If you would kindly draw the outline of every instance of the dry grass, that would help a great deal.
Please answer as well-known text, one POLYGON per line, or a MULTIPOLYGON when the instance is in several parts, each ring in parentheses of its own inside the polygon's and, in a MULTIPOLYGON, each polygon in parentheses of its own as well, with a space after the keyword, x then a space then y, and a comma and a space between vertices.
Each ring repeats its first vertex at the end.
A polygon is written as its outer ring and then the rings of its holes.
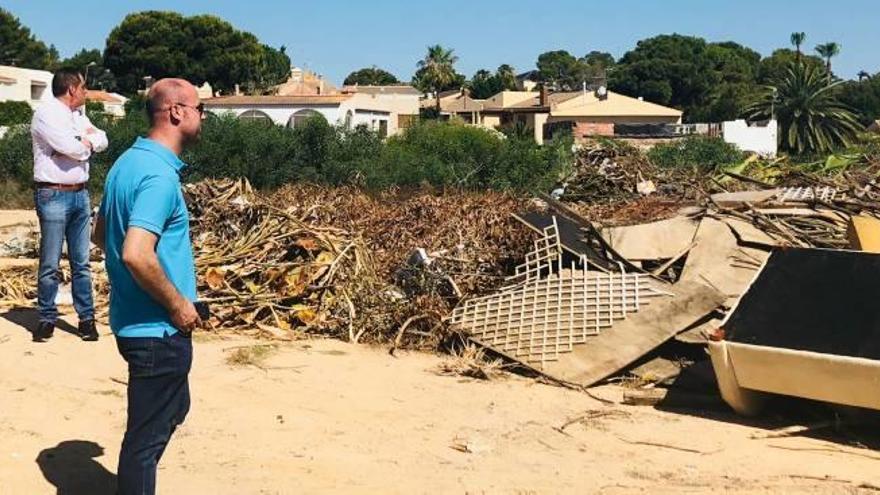
POLYGON ((483 349, 471 342, 467 342, 460 347, 451 351, 451 356, 438 365, 437 373, 443 375, 462 376, 484 380, 498 379, 505 375, 505 366, 501 359, 493 359, 488 357, 483 349))
POLYGON ((21 184, 15 181, 6 179, 0 180, 0 208, 5 209, 30 209, 34 208, 34 192, 32 188, 21 184))
POLYGON ((235 348, 226 359, 226 363, 231 366, 241 367, 250 366, 254 366, 262 369, 265 362, 278 348, 274 345, 269 344, 267 345, 257 345, 235 348))

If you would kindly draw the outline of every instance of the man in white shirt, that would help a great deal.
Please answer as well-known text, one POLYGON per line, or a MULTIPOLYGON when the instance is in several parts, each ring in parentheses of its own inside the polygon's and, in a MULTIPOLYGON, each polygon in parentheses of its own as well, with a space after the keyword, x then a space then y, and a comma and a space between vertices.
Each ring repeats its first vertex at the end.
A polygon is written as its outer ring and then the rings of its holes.
POLYGON ((91 208, 87 185, 89 177, 89 158, 93 153, 105 150, 108 144, 106 134, 92 125, 84 111, 86 90, 84 78, 78 71, 64 69, 57 72, 53 77, 52 90, 54 97, 46 100, 35 111, 31 126, 33 144, 36 211, 40 222, 40 260, 38 276, 38 296, 39 324, 32 334, 34 342, 42 342, 52 336, 58 313, 55 303, 59 283, 58 270, 63 243, 66 238, 72 275, 73 302, 79 318, 79 334, 83 340, 93 341, 98 339, 94 318, 94 308, 89 264, 91 208))

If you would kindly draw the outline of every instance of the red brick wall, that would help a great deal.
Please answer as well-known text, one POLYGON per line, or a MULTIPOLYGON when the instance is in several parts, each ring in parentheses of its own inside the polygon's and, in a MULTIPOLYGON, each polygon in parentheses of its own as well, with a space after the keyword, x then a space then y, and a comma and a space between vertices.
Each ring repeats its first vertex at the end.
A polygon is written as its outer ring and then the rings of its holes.
POLYGON ((575 139, 598 135, 601 136, 614 136, 614 124, 610 122, 576 122, 573 129, 573 135, 575 139))

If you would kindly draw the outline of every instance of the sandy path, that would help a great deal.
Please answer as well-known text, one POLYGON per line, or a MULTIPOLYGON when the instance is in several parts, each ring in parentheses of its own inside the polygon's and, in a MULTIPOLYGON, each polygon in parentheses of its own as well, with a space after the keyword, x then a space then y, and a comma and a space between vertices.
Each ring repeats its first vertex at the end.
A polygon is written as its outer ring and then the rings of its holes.
MULTIPOLYGON (((411 352, 395 358, 380 350, 324 340, 289 344, 270 357, 263 367, 232 368, 224 362, 232 347, 253 344, 242 339, 199 339, 192 381, 194 404, 187 422, 176 435, 160 467, 160 492, 166 494, 420 493, 692 493, 725 492, 764 493, 856 493, 861 482, 880 483, 880 453, 809 438, 753 440, 748 437, 758 430, 725 413, 712 418, 666 412, 644 407, 607 406, 583 394, 515 377, 488 383, 434 374, 439 357, 411 352), (563 434, 553 428, 589 410, 607 411, 608 416, 568 427, 563 434), (467 445, 472 452, 457 451, 453 445, 467 445)), ((107 493, 94 484, 112 484, 124 420, 124 366, 107 331, 98 344, 84 343, 62 331, 48 344, 32 344, 26 331, 6 318, 0 321, 0 494, 56 493, 47 477, 69 488, 80 482, 91 488, 81 493, 107 493), (61 442, 93 442, 103 448, 104 454, 91 460, 82 448, 56 448, 61 442)), ((620 388, 606 387, 595 392, 611 399, 620 395, 620 388)))

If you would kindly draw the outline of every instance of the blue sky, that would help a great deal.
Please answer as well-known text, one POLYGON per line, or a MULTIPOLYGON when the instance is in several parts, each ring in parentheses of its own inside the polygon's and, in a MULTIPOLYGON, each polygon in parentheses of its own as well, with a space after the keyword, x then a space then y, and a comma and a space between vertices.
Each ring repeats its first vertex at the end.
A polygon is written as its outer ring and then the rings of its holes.
POLYGON ((0 0, 0 5, 20 18, 41 40, 55 44, 64 57, 83 47, 103 49, 106 36, 128 13, 141 10, 172 10, 187 14, 211 13, 224 18, 239 28, 253 32, 264 42, 274 46, 285 45, 295 65, 310 67, 338 83, 352 70, 373 65, 388 69, 402 79, 409 80, 427 45, 438 43, 454 49, 460 60, 456 68, 470 77, 479 68, 493 69, 505 62, 522 71, 532 69, 538 54, 552 49, 565 49, 580 57, 591 50, 609 51, 617 58, 643 38, 671 32, 701 36, 711 41, 734 40, 767 55, 777 48, 787 46, 791 31, 806 31, 808 49, 821 42, 836 41, 843 47, 840 55, 833 61, 837 75, 853 79, 859 71, 880 72, 880 0, 737 0, 621 0, 602 2, 583 0, 484 0, 427 2, 408 0, 333 1, 205 0, 65 0, 0 0))

